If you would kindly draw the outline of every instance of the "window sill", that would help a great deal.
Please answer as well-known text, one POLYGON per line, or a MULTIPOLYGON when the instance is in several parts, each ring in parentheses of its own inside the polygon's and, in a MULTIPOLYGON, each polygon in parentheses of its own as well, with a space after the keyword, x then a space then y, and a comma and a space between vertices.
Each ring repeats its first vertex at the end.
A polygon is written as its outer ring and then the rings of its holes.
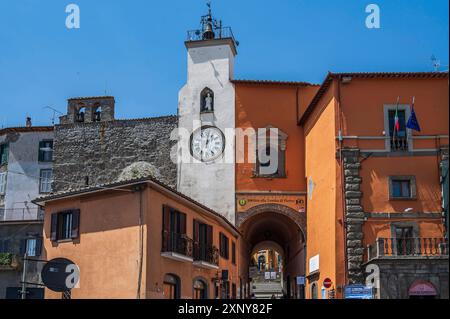
POLYGON ((389 201, 414 201, 418 199, 415 197, 406 198, 398 197, 391 197, 390 196, 389 201))
POLYGON ((59 244, 73 242, 73 239, 63 239, 54 241, 52 242, 59 244))

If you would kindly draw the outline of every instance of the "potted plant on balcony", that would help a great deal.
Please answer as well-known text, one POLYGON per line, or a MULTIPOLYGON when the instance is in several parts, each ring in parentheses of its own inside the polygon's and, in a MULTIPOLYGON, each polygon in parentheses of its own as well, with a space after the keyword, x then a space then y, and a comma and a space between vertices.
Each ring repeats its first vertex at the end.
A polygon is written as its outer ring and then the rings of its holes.
POLYGON ((0 253, 0 270, 9 270, 18 269, 20 266, 19 260, 17 259, 16 255, 15 255, 11 253, 0 253))

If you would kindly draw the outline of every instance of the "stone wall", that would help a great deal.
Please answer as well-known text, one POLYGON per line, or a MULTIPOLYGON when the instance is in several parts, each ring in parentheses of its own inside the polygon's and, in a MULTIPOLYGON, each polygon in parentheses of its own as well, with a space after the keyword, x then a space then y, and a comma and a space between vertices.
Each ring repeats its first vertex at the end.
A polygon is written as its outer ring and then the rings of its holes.
POLYGON ((362 270, 362 266, 364 250, 363 245, 363 232, 362 228, 364 221, 364 211, 361 202, 362 193, 360 187, 362 180, 359 173, 360 167, 361 165, 359 161, 359 150, 355 149, 349 149, 344 151, 343 149, 345 189, 345 214, 346 222, 347 256, 348 278, 350 284, 359 283, 363 283, 364 277, 362 270))
POLYGON ((393 260, 381 259, 370 262, 379 266, 380 272, 380 299, 409 299, 408 291, 412 284, 417 280, 423 280, 431 283, 436 289, 438 293, 437 299, 449 299, 449 271, 448 256, 440 258, 398 258, 393 260))
POLYGON ((171 186, 176 187, 176 165, 170 159, 171 148, 176 142, 170 140, 170 134, 177 126, 177 116, 167 116, 165 117, 131 120, 119 120, 103 122, 60 125, 55 127, 54 151, 54 183, 53 187, 55 192, 112 182, 117 180, 124 168, 136 162, 147 162, 155 166, 159 171, 164 182, 171 186))

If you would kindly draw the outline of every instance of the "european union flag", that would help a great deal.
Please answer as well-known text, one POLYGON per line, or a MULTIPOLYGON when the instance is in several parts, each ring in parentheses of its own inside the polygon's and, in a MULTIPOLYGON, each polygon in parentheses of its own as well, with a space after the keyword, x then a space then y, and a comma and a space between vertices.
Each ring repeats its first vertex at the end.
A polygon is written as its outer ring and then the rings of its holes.
POLYGON ((412 107, 411 114, 408 120, 407 124, 407 128, 418 131, 419 132, 421 131, 420 126, 417 119, 414 109, 414 107, 412 107))

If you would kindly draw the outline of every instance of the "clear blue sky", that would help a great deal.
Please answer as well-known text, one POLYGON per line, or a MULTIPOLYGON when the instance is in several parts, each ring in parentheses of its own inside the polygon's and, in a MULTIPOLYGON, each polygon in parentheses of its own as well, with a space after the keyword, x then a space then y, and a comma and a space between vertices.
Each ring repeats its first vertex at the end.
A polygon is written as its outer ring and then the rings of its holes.
MULTIPOLYGON (((186 80, 186 51, 184 45, 187 30, 198 28, 200 16, 206 12, 205 0, 150 1, 146 0, 0 0, 0 126, 24 125, 26 115, 33 117, 33 124, 50 124, 51 112, 42 108, 49 105, 65 113, 67 97, 109 94, 116 97, 116 113, 118 118, 131 118, 176 114, 178 91, 186 80), (78 4, 81 11, 81 29, 69 30, 65 28, 65 6, 70 3, 78 4)), ((331 0, 212 0, 214 15, 233 28, 236 37, 240 42, 236 64, 236 78, 310 81, 319 84, 329 71, 432 71, 430 58, 433 54, 440 59, 444 69, 448 69, 449 43, 449 0, 331 0), (371 3, 378 4, 381 10, 381 30, 365 28, 365 6, 371 3)))

